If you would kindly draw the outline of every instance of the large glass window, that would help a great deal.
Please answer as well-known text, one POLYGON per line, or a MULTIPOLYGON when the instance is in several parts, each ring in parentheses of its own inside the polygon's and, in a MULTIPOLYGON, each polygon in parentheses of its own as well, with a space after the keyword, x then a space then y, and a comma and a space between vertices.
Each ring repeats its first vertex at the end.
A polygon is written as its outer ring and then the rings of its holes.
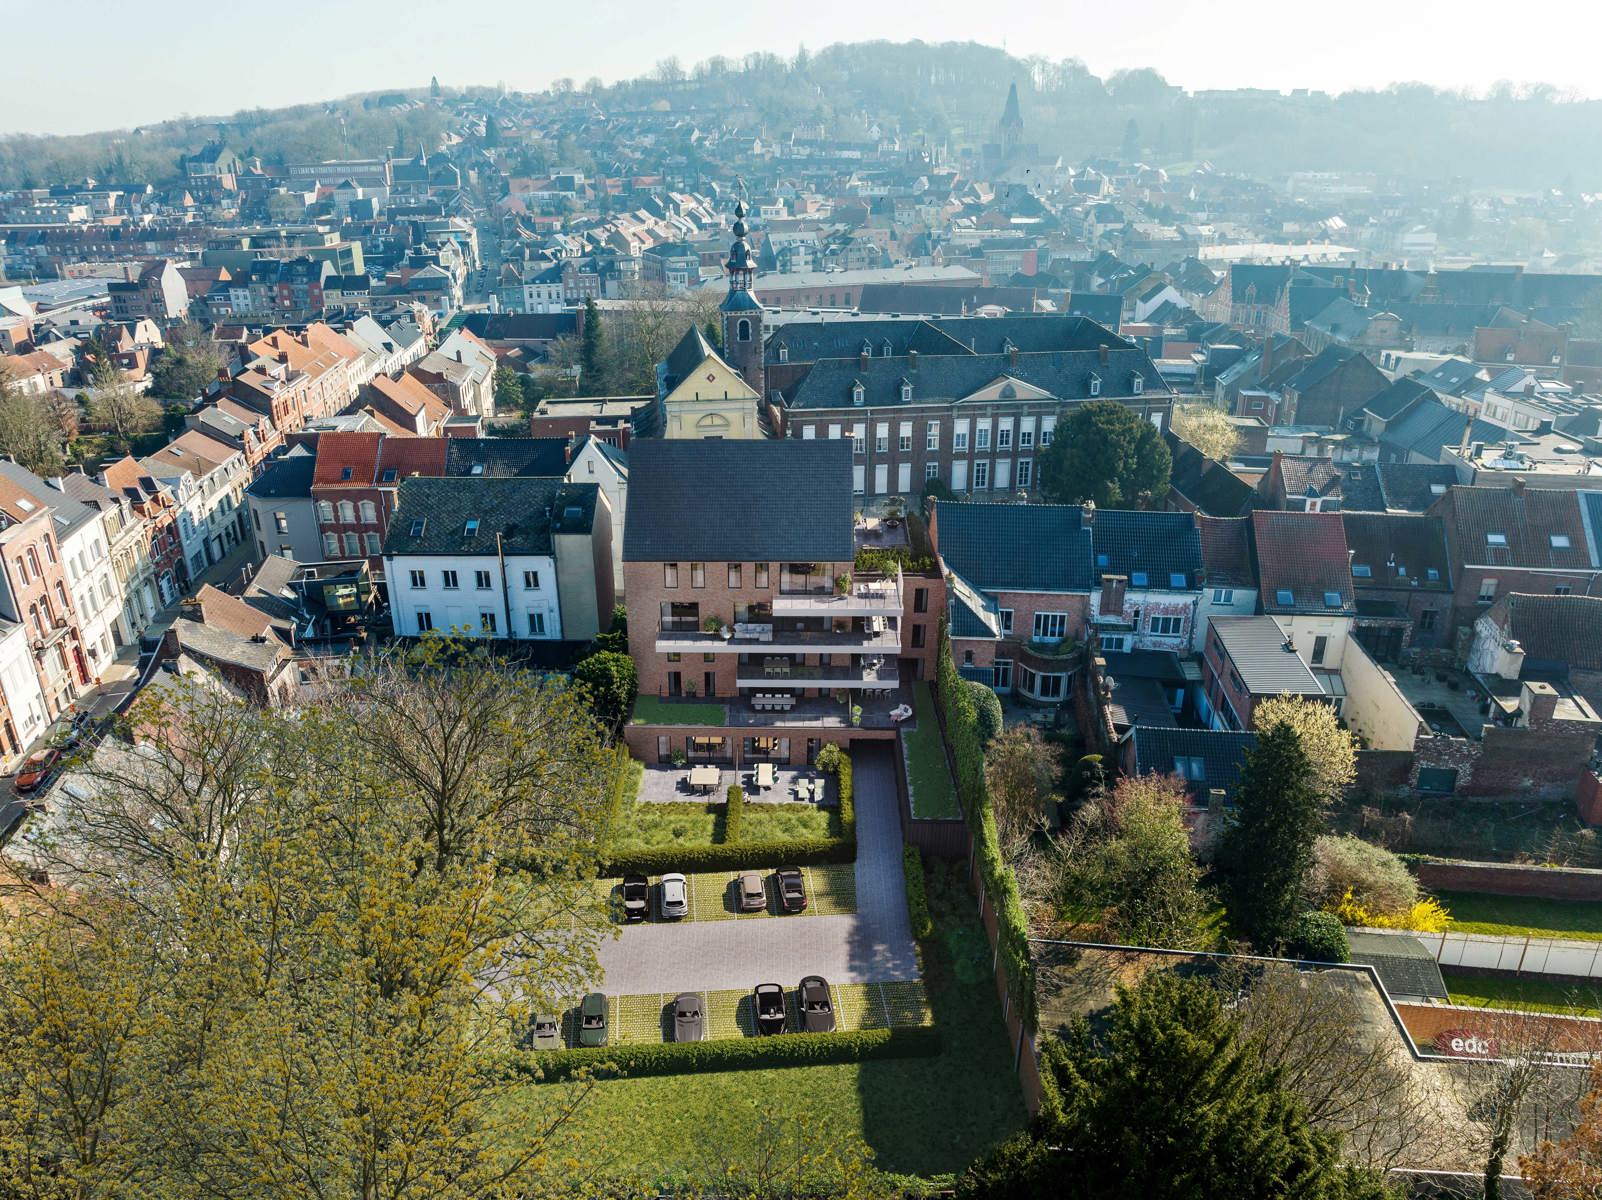
POLYGON ((1066 614, 1055 612, 1038 612, 1034 615, 1033 628, 1033 636, 1036 640, 1053 642, 1060 641, 1066 636, 1066 614))

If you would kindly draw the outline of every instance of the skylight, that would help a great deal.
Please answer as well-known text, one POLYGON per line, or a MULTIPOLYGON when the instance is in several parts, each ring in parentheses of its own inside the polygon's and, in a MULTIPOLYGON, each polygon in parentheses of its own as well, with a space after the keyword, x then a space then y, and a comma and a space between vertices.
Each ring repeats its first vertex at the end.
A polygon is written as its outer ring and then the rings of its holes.
POLYGON ((396 482, 398 475, 397 469, 393 468, 386 468, 382 474, 381 481, 385 483, 391 483, 396 482))
POLYGON ((1138 588, 1143 588, 1149 585, 1149 576, 1147 572, 1143 571, 1136 571, 1131 573, 1131 581, 1132 585, 1138 588))
POLYGON ((1440 496, 1446 494, 1447 488, 1445 484, 1437 483, 1432 483, 1430 486, 1431 495, 1440 496))
POLYGON ((1486 535, 1486 541, 1488 546, 1497 547, 1503 547, 1507 546, 1507 537, 1505 533, 1499 532, 1488 532, 1486 535))
POLYGON ((1291 589, 1276 589, 1276 603, 1282 606, 1293 606, 1295 602, 1293 593, 1291 589))
POLYGON ((20 497, 17 500, 17 506, 25 512, 32 512, 36 506, 32 501, 26 498, 20 497))
POLYGON ((483 475, 485 470, 485 464, 481 462, 474 462, 470 468, 470 474, 476 476, 483 475))
POLYGON ((353 477, 353 468, 348 466, 341 469, 341 481, 350 481, 353 477))
POLYGON ((1325 606, 1329 608, 1339 608, 1343 606, 1342 598, 1340 593, 1335 591, 1326 591, 1323 596, 1325 606))
POLYGON ((473 538, 477 536, 480 522, 478 518, 468 518, 465 523, 464 530, 464 537, 473 538))
POLYGON ((1354 577, 1367 579, 1372 577, 1372 572, 1371 567, 1367 564, 1354 564, 1352 568, 1352 573, 1354 577))
POLYGON ((412 521, 410 528, 410 536, 414 538, 421 537, 426 526, 426 519, 416 519, 412 521))
POLYGON ((1434 568, 1427 568, 1427 578, 1431 581, 1439 581, 1440 577, 1440 573, 1438 569, 1434 568))
POLYGON ((1185 573, 1176 572, 1169 575, 1170 587, 1177 589, 1184 589, 1187 585, 1187 579, 1185 573))
POLYGON ((1103 552, 1096 555, 1096 563, 1099 568, 1105 568, 1109 566, 1109 556, 1103 552))
POLYGON ((1555 549, 1568 549, 1571 545, 1570 537, 1565 534, 1552 534, 1549 539, 1551 547, 1555 549))

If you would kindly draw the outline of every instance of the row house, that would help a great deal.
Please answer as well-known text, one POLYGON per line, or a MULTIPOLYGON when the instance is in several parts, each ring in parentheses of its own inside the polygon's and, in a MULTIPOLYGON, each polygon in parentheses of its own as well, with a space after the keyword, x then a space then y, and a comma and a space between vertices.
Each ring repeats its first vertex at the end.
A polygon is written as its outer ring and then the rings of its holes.
POLYGON ((169 260, 159 259, 144 264, 135 279, 128 281, 115 281, 109 284, 110 314, 113 320, 126 321, 148 318, 165 326, 185 319, 189 308, 188 290, 177 266, 169 260))
POLYGON ((56 533, 52 509, 6 477, 0 477, 0 618, 21 625, 44 704, 47 722, 63 714, 92 684, 56 533))
POLYGON ((249 537, 242 493, 250 478, 243 453, 198 431, 191 429, 140 462, 144 470, 170 490, 177 506, 177 524, 187 579, 192 581, 226 557, 242 541, 249 537))
POLYGON ((1356 611, 1354 634, 1377 661, 1397 662, 1405 652, 1447 647, 1451 644, 1453 585, 1444 527, 1439 517, 1409 512, 1344 512, 1342 518, 1351 561, 1356 611))
POLYGON ((120 632, 123 644, 135 642, 143 635, 159 610, 171 602, 162 599, 156 577, 149 530, 130 497, 79 471, 48 482, 68 496, 98 513, 105 536, 111 571, 114 577, 114 594, 121 602, 120 632))
POLYGON ((178 528, 178 502, 171 489, 136 459, 128 456, 103 468, 97 482, 126 504, 134 519, 132 526, 139 532, 142 548, 129 548, 118 560, 117 568, 124 576, 124 589, 131 595, 137 595, 153 617, 158 610, 178 602, 187 575, 183 547, 178 528))
POLYGON ((396 494, 402 481, 413 476, 443 477, 448 439, 389 436, 366 432, 328 432, 318 436, 311 490, 325 559, 366 557, 373 572, 382 572, 383 545, 396 505, 396 494))
POLYGON ((1090 597, 1090 616, 1103 651, 1158 650, 1185 653, 1194 639, 1204 575, 1199 527, 1193 513, 1096 509, 1086 506, 1085 517, 1090 524, 1096 586, 1090 597))
POLYGON ((854 569, 859 544, 850 491, 850 449, 841 442, 640 439, 632 445, 623 556, 630 650, 638 669, 640 694, 675 712, 668 720, 645 714, 625 729, 630 751, 647 762, 693 761, 744 764, 760 761, 812 763, 823 745, 896 738, 891 712, 910 698, 909 680, 931 675, 944 591, 932 575, 867 574, 854 569))

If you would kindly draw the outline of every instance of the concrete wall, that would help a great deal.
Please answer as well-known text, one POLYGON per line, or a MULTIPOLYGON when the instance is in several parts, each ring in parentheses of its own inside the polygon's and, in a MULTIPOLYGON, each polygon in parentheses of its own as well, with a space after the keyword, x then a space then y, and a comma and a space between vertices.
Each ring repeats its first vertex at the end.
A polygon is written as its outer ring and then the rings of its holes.
POLYGON ((1365 651, 1356 638, 1348 638, 1339 665, 1346 692, 1342 713, 1352 731, 1362 736, 1374 750, 1412 751, 1423 721, 1401 693, 1391 678, 1365 651))

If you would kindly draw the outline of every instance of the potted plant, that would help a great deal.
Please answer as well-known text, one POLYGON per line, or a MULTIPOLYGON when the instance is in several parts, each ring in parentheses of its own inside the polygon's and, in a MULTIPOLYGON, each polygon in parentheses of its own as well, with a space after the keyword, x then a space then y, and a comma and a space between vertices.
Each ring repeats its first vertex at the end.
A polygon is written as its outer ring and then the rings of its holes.
POLYGON ((852 584, 852 577, 850 573, 842 573, 837 575, 834 581, 836 592, 842 596, 850 594, 852 584))
POLYGON ((719 615, 713 614, 704 618, 702 625, 703 631, 709 634, 719 634, 724 628, 724 623, 719 615))
POLYGON ((674 767, 681 768, 687 765, 687 753, 682 749, 675 749, 670 754, 670 761, 674 767))
POLYGON ((685 682, 684 689, 686 696, 693 697, 697 695, 697 685, 694 681, 685 682))
POLYGON ((856 704, 852 704, 850 711, 850 719, 853 727, 860 726, 863 712, 862 707, 856 704))

